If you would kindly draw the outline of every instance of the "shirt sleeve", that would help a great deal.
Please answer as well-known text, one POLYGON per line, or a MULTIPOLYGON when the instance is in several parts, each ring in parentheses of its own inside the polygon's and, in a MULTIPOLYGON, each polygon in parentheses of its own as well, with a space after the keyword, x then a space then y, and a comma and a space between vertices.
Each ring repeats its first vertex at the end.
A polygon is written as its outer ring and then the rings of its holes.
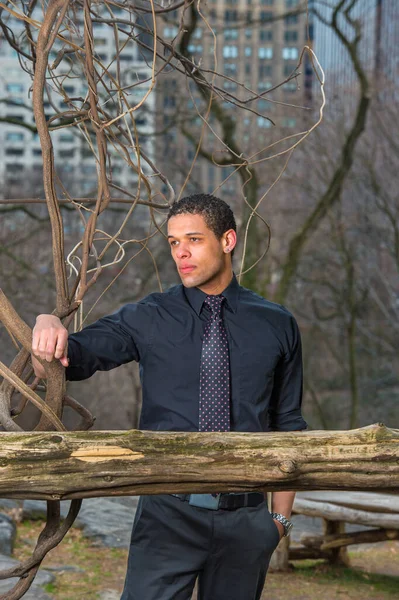
POLYGON ((97 371, 106 371, 131 361, 139 361, 151 342, 154 319, 154 312, 150 306, 140 303, 126 305, 116 312, 100 319, 79 332, 72 334, 68 337, 68 352, 69 366, 66 370, 66 379, 74 381, 90 378, 97 371))
POLYGON ((307 428, 307 424, 302 416, 301 409, 303 389, 303 378, 302 357, 301 340, 298 326, 293 316, 289 312, 290 317, 290 321, 289 325, 286 329, 286 339, 285 341, 286 351, 279 361, 275 370, 274 377, 273 391, 269 408, 269 424, 272 431, 288 431, 303 430, 307 428))

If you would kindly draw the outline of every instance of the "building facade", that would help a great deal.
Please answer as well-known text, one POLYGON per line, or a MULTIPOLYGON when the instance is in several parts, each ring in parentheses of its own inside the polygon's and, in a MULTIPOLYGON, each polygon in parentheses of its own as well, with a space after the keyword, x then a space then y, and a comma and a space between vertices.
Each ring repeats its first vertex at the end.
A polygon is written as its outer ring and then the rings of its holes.
MULTIPOLYGON (((307 54, 299 66, 302 49, 311 42, 311 32, 308 27, 304 1, 299 0, 212 0, 202 6, 187 49, 192 62, 203 67, 205 77, 215 85, 214 103, 218 107, 207 115, 209 103, 194 82, 172 70, 160 76, 157 85, 157 129, 165 132, 156 148, 158 162, 182 184, 190 171, 191 175, 187 190, 213 192, 230 199, 239 195, 242 181, 235 172, 235 166, 223 165, 228 152, 221 140, 229 128, 234 128, 233 138, 236 151, 249 159, 277 140, 303 130, 307 107, 311 105, 312 81, 309 77, 310 65, 307 54), (202 143, 198 156, 196 140, 200 139, 203 128, 202 143), (231 119, 224 129, 221 123, 231 119)), ((179 15, 158 21, 164 38, 177 44, 179 15)))
MULTIPOLYGON (((397 49, 399 42, 399 3, 395 0, 357 0, 349 16, 360 25, 360 39, 357 53, 362 67, 372 85, 372 93, 384 102, 393 102, 397 99, 399 75, 399 53, 397 49)), ((334 8, 338 2, 327 3, 311 0, 310 8, 315 8, 314 25, 314 43, 315 51, 326 73, 327 89, 330 104, 340 106, 346 104, 351 110, 356 104, 358 78, 347 50, 330 25, 334 8)), ((348 39, 352 40, 355 34, 355 28, 341 15, 337 25, 348 39)))
MULTIPOLYGON (((42 155, 39 137, 36 131, 32 107, 32 63, 17 54, 0 32, 0 58, 1 62, 0 93, 0 177, 2 197, 14 198, 42 195, 42 155)), ((70 194, 79 197, 96 195, 98 162, 94 132, 84 121, 79 125, 60 127, 61 120, 51 120, 58 112, 75 111, 88 106, 88 86, 82 63, 67 54, 59 61, 60 43, 56 42, 50 54, 49 65, 44 101, 45 116, 50 122, 56 169, 58 175, 70 194), (58 66, 54 66, 54 61, 58 61, 58 66)), ((140 136, 140 146, 152 160, 154 155, 152 134, 154 130, 152 115, 155 104, 154 94, 150 93, 151 71, 145 56, 128 36, 119 35, 119 50, 115 50, 115 33, 113 27, 101 22, 93 22, 95 64, 101 79, 99 86, 100 103, 111 117, 125 111, 127 105, 122 105, 115 84, 117 80, 132 107, 146 95, 146 110, 134 111, 134 121, 140 136)), ((108 176, 116 186, 133 190, 137 187, 137 173, 127 162, 123 153, 115 145, 108 143, 108 176)), ((83 14, 75 13, 68 16, 69 26, 67 36, 78 44, 83 45, 83 14)), ((24 22, 10 15, 7 25, 24 48, 24 22)), ((137 157, 133 144, 126 143, 131 162, 137 165, 137 157)), ((114 18, 119 14, 126 20, 126 13, 115 7, 114 18)), ((39 21, 44 17, 39 9, 36 16, 39 21)))

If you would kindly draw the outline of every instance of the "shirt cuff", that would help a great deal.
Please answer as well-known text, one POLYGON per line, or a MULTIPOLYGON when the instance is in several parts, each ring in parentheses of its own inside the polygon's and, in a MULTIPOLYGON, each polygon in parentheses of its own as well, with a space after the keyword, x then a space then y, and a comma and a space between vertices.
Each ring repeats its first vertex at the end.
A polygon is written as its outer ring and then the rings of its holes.
POLYGON ((307 429, 308 425, 306 421, 303 419, 300 408, 290 412, 278 414, 274 413, 270 413, 270 427, 272 431, 291 431, 302 430, 307 429))
POLYGON ((66 381, 72 381, 82 379, 81 374, 81 370, 78 366, 80 361, 80 354, 79 350, 73 340, 69 338, 68 342, 67 357, 68 357, 69 365, 65 371, 66 381))

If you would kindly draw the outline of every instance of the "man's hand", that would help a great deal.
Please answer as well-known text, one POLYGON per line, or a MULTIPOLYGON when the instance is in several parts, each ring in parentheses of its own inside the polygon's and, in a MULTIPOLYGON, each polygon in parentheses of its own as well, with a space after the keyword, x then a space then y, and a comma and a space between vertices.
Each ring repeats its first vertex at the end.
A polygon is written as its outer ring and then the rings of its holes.
POLYGON ((67 347, 68 333, 66 329, 62 324, 59 318, 53 315, 42 314, 37 317, 35 326, 33 330, 32 343, 32 363, 36 376, 43 378, 46 376, 45 371, 41 364, 35 357, 35 355, 46 361, 51 362, 54 358, 59 359, 64 368, 68 366, 67 351, 67 347))

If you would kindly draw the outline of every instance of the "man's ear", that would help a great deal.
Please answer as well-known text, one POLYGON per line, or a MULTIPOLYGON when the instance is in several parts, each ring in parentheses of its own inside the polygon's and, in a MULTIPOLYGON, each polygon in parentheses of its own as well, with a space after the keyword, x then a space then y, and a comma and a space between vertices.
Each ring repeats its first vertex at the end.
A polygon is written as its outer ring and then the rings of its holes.
POLYGON ((224 247, 224 252, 227 253, 232 252, 236 245, 237 241, 237 237, 236 233, 232 228, 224 233, 223 239, 224 247))

